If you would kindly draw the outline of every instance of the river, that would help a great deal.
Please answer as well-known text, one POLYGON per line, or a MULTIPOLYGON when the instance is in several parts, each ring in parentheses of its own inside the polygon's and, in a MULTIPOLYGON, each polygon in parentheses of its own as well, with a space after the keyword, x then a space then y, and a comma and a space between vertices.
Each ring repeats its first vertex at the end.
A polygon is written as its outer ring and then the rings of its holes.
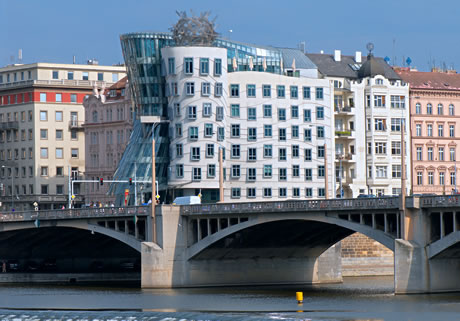
POLYGON ((362 278, 345 278, 343 284, 280 286, 176 289, 140 289, 134 286, 117 287, 113 286, 43 285, 0 285, 0 320, 10 321, 71 320, 87 321, 92 320, 129 321, 144 320, 182 321, 215 320, 347 320, 460 320, 460 293, 453 293, 426 295, 393 295, 393 277, 380 277, 362 278), (295 298, 295 291, 304 291, 304 303, 299 305, 295 298))

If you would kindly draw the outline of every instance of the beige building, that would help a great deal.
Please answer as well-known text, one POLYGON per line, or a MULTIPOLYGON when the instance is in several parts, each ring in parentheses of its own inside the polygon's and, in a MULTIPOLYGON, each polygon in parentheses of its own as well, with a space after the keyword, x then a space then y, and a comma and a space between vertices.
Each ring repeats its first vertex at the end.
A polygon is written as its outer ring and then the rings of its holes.
MULTIPOLYGON (((78 178, 82 175, 85 167, 85 139, 83 131, 84 108, 82 104, 85 96, 91 93, 94 85, 101 86, 110 85, 126 75, 125 67, 117 66, 35 63, 23 65, 12 65, 0 68, 0 190, 1 211, 10 211, 14 208, 17 211, 33 209, 35 201, 40 209, 61 208, 68 205, 69 177, 78 178)), ((77 196, 74 201, 78 204, 83 202, 82 196, 77 196)), ((75 183, 75 194, 79 193, 79 186, 75 183)))
POLYGON ((86 163, 85 176, 87 180, 99 181, 100 182, 87 183, 84 190, 85 202, 87 204, 95 203, 110 204, 115 201, 115 196, 106 194, 110 185, 109 183, 101 185, 100 179, 108 181, 113 179, 113 175, 123 154, 130 137, 133 125, 133 115, 131 105, 131 97, 128 85, 127 77, 125 77, 104 91, 94 90, 93 94, 86 97, 83 103, 85 110, 85 118, 84 127, 86 143, 85 155, 86 163))

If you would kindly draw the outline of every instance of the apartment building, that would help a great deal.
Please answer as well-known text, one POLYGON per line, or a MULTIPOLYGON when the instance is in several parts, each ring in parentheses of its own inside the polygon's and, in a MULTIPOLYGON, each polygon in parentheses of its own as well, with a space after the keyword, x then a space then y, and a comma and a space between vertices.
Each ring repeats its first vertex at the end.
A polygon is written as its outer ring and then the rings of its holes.
POLYGON ((84 190, 85 204, 111 204, 115 202, 115 196, 108 193, 110 183, 108 181, 112 179, 130 137, 133 125, 133 115, 130 90, 128 83, 127 77, 125 77, 106 89, 102 88, 94 88, 92 95, 87 95, 83 102, 85 112, 84 129, 86 145, 85 146, 85 157, 86 161, 85 170, 85 176, 87 180, 96 181, 87 184, 84 190))
MULTIPOLYGON (((371 52, 367 57, 362 57, 361 52, 356 52, 354 56, 343 55, 339 49, 332 54, 306 54, 318 67, 319 72, 333 84, 335 139, 335 190, 338 197, 342 195, 346 198, 356 197, 360 194, 391 195, 399 195, 401 191, 401 124, 406 122, 409 116, 408 111, 409 87, 382 58, 374 57, 371 52)), ((410 168, 410 155, 407 154, 405 162, 406 168, 410 168)), ((403 136, 406 142, 409 142, 409 132, 407 129, 403 136)), ((410 187, 410 179, 406 183, 407 192, 410 187)), ((406 177, 410 177, 409 170, 406 177)), ((407 145, 406 154, 409 149, 407 145)))
POLYGON ((404 81, 410 84, 411 149, 412 159, 412 178, 411 185, 413 194, 433 193, 438 194, 449 194, 458 192, 457 170, 458 149, 460 126, 459 118, 460 110, 460 76, 454 71, 443 71, 421 72, 407 68, 399 68, 398 73, 404 81))
MULTIPOLYGON (((40 209, 53 209, 67 206, 69 199, 68 195, 70 183, 69 178, 77 179, 83 176, 85 165, 85 139, 83 131, 84 109, 82 104, 85 96, 91 93, 94 85, 101 86, 115 82, 126 75, 124 66, 112 66, 39 63, 34 64, 12 65, 0 68, 0 176, 2 189, 0 199, 4 211, 33 209, 35 201, 40 209)), ((81 204, 83 200, 79 193, 80 185, 74 183, 75 193, 74 203, 81 204)))

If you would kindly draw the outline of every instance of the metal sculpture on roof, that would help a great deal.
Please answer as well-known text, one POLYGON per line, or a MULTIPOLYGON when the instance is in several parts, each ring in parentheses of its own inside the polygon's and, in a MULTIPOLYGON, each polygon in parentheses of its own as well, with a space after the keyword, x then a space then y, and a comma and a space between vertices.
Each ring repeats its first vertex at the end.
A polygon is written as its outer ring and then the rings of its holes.
POLYGON ((182 46, 200 45, 204 46, 213 44, 218 35, 218 34, 215 30, 215 17, 213 20, 209 20, 210 12, 202 12, 199 16, 195 16, 192 11, 190 18, 185 11, 175 11, 179 17, 179 19, 176 24, 170 28, 175 45, 182 46))

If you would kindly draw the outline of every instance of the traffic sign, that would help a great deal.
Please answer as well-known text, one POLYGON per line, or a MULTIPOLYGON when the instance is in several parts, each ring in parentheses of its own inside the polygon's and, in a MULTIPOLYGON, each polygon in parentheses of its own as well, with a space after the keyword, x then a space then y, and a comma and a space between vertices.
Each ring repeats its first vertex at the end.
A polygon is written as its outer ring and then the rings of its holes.
POLYGON ((36 203, 35 201, 33 204, 34 207, 37 207, 38 205, 37 201, 36 203))
POLYGON ((160 199, 160 195, 157 194, 156 197, 156 199, 160 199))

